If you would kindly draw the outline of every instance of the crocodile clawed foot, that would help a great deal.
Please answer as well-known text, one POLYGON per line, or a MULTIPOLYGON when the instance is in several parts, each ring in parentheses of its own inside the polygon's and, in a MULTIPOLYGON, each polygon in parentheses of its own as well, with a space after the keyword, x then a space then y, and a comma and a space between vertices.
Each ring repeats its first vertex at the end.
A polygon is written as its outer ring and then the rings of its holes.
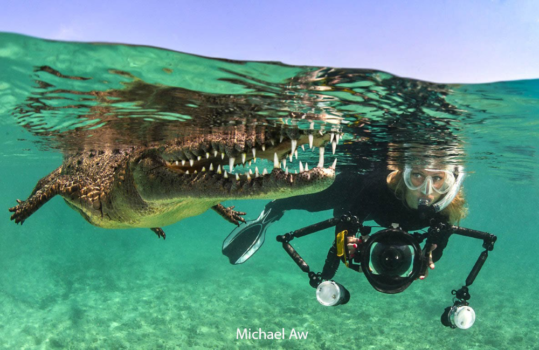
POLYGON ((157 234, 158 238, 162 238, 161 237, 165 240, 166 239, 166 235, 164 231, 160 228, 151 228, 152 231, 157 234))
POLYGON ((18 204, 19 205, 9 208, 9 211, 15 213, 11 216, 11 220, 14 220, 16 224, 20 224, 22 225, 27 217, 31 215, 27 202, 22 201, 18 199, 16 200, 18 204))
POLYGON ((219 204, 211 208, 214 210, 225 219, 231 223, 232 223, 239 226, 241 222, 245 223, 245 219, 241 216, 246 214, 247 213, 233 210, 235 206, 226 207, 226 209, 223 205, 219 204))

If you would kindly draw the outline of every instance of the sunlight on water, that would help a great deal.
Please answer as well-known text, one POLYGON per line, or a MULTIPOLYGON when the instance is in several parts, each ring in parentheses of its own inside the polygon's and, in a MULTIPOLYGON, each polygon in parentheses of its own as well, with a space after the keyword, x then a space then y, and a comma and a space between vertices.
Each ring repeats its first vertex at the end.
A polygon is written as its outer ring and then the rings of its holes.
MULTIPOLYGON (((258 347, 335 349, 355 345, 360 348, 408 349, 412 348, 463 349, 534 348, 539 341, 536 290, 537 262, 534 251, 539 247, 535 223, 538 216, 539 80, 462 85, 438 84, 402 78, 374 70, 294 66, 271 62, 247 62, 208 58, 150 47, 48 41, 12 34, 0 34, 0 111, 2 196, 0 207, 4 208, 0 239, 0 348, 207 348, 258 347), (452 303, 451 290, 461 287, 482 249, 481 242, 461 237, 452 238, 442 257, 426 280, 413 283, 403 294, 388 295, 376 292, 361 275, 341 267, 334 279, 346 286, 352 295, 350 303, 332 309, 319 306, 305 276, 275 241, 276 236, 331 217, 333 212, 289 211, 268 229, 264 247, 244 265, 232 266, 221 252, 222 241, 234 227, 210 211, 165 227, 166 242, 146 229, 105 230, 91 225, 56 196, 19 227, 9 220, 8 208, 27 197, 37 182, 62 164, 62 157, 83 152, 116 151, 150 148, 158 150, 180 144, 186 154, 165 160, 183 174, 190 160, 201 162, 215 152, 224 170, 246 182, 246 173, 274 169, 273 155, 264 157, 264 149, 298 140, 299 159, 284 153, 290 173, 301 171, 306 162, 312 170, 319 161, 319 152, 310 152, 309 135, 323 148, 325 168, 338 158, 337 171, 360 172, 417 161, 423 149, 435 150, 428 156, 444 163, 464 166, 469 175, 464 184, 469 214, 460 225, 498 235, 498 243, 472 287, 470 303, 477 313, 476 325, 467 331, 445 329, 439 321, 443 309, 452 303), (238 328, 272 332, 309 332, 306 340, 236 340, 238 328), (253 147, 258 153, 258 162, 230 168, 229 157, 240 163, 242 152, 253 147)), ((313 270, 320 271, 334 237, 330 230, 293 242, 313 270)), ((223 205, 234 205, 251 220, 256 219, 268 200, 230 200, 223 205)))

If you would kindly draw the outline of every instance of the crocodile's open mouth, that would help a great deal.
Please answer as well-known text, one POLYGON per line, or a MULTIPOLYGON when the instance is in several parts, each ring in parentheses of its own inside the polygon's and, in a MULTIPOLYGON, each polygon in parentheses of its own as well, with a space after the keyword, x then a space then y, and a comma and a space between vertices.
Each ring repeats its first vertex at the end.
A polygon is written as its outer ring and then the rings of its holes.
MULTIPOLYGON (((333 132, 324 133, 316 131, 314 132, 300 131, 294 140, 283 134, 278 140, 268 140, 254 145, 242 144, 236 144, 232 147, 225 147, 216 141, 204 146, 184 148, 173 152, 166 152, 162 157, 167 168, 182 175, 192 175, 207 172, 212 172, 225 178, 235 178, 242 181, 254 179, 270 174, 275 169, 281 169, 289 181, 293 181, 295 174, 301 174, 308 177, 310 173, 316 169, 324 169, 325 163, 325 146, 329 143, 332 147, 333 155, 340 138, 340 134, 333 132), (318 153, 318 164, 309 164, 301 159, 301 155, 309 151, 318 153)), ((327 169, 335 169, 337 160, 335 159, 327 169)))

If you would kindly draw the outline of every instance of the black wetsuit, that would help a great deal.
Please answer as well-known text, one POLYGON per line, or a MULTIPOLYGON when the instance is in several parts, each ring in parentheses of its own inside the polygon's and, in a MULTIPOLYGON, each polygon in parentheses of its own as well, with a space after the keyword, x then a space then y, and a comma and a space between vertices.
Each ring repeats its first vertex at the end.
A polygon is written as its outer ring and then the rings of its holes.
MULTIPOLYGON (((384 169, 371 172, 367 174, 360 174, 353 172, 344 172, 337 175, 334 183, 324 191, 309 195, 292 197, 271 202, 265 207, 273 209, 270 216, 280 218, 286 210, 300 209, 315 212, 332 209, 334 217, 339 217, 350 212, 362 222, 372 220, 381 226, 388 227, 393 223, 397 223, 404 231, 413 231, 428 227, 432 218, 439 222, 448 222, 447 218, 439 214, 427 217, 420 215, 419 211, 409 208, 402 200, 397 198, 393 191, 387 185, 387 176, 390 172, 384 169)), ((433 258, 436 262, 441 256, 448 241, 444 241, 433 253, 433 258)), ((342 228, 338 226, 339 233, 342 228)))

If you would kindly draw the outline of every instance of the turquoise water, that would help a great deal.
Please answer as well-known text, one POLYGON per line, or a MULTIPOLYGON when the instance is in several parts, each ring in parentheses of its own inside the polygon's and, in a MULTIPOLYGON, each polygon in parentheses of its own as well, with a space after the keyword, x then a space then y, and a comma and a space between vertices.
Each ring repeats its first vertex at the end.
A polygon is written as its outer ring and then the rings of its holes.
MULTIPOLYGON (((298 348, 329 349, 355 347, 362 349, 534 349, 539 343, 539 324, 537 290, 538 208, 539 80, 470 85, 439 85, 398 78, 383 72, 312 67, 293 67, 280 64, 215 60, 149 47, 52 42, 9 34, 0 34, 1 184, 0 208, 4 208, 0 238, 0 348, 164 348, 298 348), (376 292, 361 274, 340 267, 335 279, 349 290, 353 299, 346 305, 328 309, 318 304, 305 276, 274 240, 274 236, 331 217, 331 212, 312 213, 291 211, 269 228, 265 245, 251 260, 240 266, 231 266, 221 252, 222 241, 234 227, 211 211, 166 227, 167 241, 159 240, 148 229, 106 230, 90 225, 59 198, 52 199, 21 226, 11 223, 7 209, 28 196, 37 181, 62 164, 62 152, 85 146, 123 145, 166 140, 194 126, 207 127, 209 115, 219 115, 218 121, 240 123, 265 120, 293 123, 290 112, 307 114, 317 129, 339 126, 346 140, 337 147, 338 166, 349 167, 395 160, 376 150, 395 143, 399 154, 406 143, 457 143, 455 161, 462 162, 470 174, 464 184, 469 214, 460 225, 498 235, 498 242, 470 290, 477 321, 468 331, 444 328, 439 321, 443 309, 452 303, 451 289, 460 288, 482 249, 480 241, 453 236, 441 259, 425 281, 416 281, 402 294, 388 295, 376 292), (237 329, 307 332, 307 339, 261 340, 236 340, 237 329), (222 109, 232 105, 237 109, 227 114, 222 109), (254 104, 254 113, 244 112, 254 104)), ((294 241, 294 245, 314 270, 320 271, 333 237, 329 231, 294 241)), ((225 202, 255 219, 267 200, 225 202)), ((309 128, 308 121, 296 121, 299 128, 309 128)), ((326 161, 334 158, 328 145, 326 161)))

